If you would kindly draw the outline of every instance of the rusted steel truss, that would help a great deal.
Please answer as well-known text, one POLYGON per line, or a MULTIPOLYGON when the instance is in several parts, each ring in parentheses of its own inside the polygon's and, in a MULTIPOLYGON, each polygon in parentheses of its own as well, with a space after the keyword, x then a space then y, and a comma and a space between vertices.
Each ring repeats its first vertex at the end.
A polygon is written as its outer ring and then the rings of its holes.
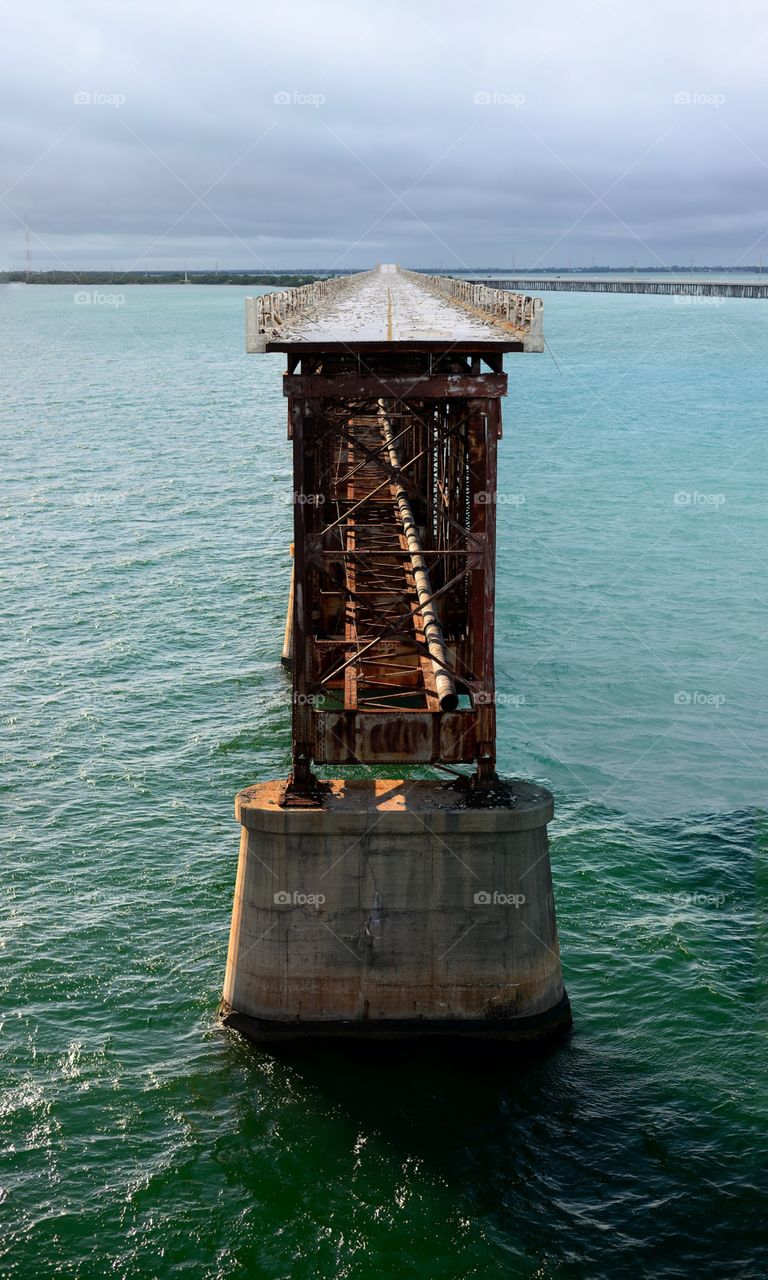
POLYGON ((496 750, 493 655, 496 455, 501 426, 500 400, 507 386, 497 353, 389 351, 365 351, 365 355, 291 352, 285 381, 294 459, 293 771, 289 792, 299 797, 313 793, 312 764, 474 764, 479 782, 494 778, 496 750), (482 373, 481 357, 492 367, 482 373))

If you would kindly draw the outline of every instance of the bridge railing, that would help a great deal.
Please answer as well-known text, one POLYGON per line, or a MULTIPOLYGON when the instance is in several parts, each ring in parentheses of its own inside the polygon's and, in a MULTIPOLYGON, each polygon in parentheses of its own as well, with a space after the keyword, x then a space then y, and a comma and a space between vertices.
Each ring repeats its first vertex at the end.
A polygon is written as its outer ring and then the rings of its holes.
POLYGON ((246 299, 246 349, 248 353, 265 352, 268 340, 279 341, 284 335, 285 328, 290 326, 291 321, 314 311, 318 311, 332 299, 359 285, 365 277, 374 274, 369 271, 333 277, 302 286, 297 286, 246 299))
POLYGON ((491 321, 519 330, 528 338, 538 345, 539 339, 543 350, 543 302, 541 298, 491 287, 487 285, 445 276, 431 275, 407 271, 401 268, 404 273, 423 283, 435 293, 446 297, 485 317, 491 321))

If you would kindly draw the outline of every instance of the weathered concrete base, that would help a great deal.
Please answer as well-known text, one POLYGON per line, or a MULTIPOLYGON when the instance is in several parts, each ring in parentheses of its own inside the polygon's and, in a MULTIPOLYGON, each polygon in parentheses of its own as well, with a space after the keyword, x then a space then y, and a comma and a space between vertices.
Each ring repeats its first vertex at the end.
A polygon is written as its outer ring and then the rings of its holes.
POLYGON ((480 1040, 513 1041, 517 1043, 533 1043, 561 1035, 571 1027, 572 1019, 569 1000, 565 992, 558 1005, 546 1014, 507 1019, 412 1019, 388 1019, 377 1022, 370 1021, 320 1022, 300 1021, 280 1022, 241 1014, 231 1009, 223 1001, 220 1013, 225 1024, 256 1043, 295 1042, 299 1039, 336 1042, 349 1040, 394 1041, 440 1037, 464 1041, 480 1040))
POLYGON ((505 784, 505 794, 494 808, 468 807, 455 789, 432 781, 335 781, 322 809, 280 809, 278 802, 284 783, 275 781, 248 788, 236 797, 236 814, 243 827, 222 1010, 223 1021, 253 1039, 270 1041, 301 1037, 403 1037, 433 1035, 529 1040, 560 1032, 572 1021, 561 975, 546 827, 554 809, 550 792, 520 781, 505 784))

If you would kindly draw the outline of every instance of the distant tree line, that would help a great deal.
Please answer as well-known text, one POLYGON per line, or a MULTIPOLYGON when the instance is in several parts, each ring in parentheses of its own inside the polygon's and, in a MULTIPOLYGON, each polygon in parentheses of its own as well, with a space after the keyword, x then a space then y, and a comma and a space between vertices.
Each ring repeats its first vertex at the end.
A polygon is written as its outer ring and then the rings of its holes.
POLYGON ((0 272, 0 282, 25 282, 31 284, 93 285, 102 284, 175 284, 179 283, 200 284, 267 285, 283 287, 291 287, 305 285, 323 277, 313 274, 261 274, 220 271, 186 273, 175 271, 156 272, 118 271, 87 271, 41 270, 28 273, 23 270, 0 272))

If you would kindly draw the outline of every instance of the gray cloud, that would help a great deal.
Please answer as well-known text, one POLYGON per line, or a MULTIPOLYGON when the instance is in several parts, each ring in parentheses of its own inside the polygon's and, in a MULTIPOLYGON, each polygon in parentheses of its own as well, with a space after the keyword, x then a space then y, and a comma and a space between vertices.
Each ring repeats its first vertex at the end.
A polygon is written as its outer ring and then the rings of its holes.
POLYGON ((768 17, 760 4, 739 0, 711 14, 688 2, 651 0, 639 13, 616 0, 555 1, 537 11, 492 0, 479 8, 421 0, 378 6, 298 0, 282 8, 236 2, 104 5, 73 0, 66 13, 49 0, 13 1, 6 11, 0 110, 3 163, 0 215, 3 266, 22 265, 25 213, 30 219, 35 266, 181 266, 363 266, 381 258, 421 265, 541 264, 576 263, 752 262, 768 244, 768 150, 763 67, 768 40, 768 17))

